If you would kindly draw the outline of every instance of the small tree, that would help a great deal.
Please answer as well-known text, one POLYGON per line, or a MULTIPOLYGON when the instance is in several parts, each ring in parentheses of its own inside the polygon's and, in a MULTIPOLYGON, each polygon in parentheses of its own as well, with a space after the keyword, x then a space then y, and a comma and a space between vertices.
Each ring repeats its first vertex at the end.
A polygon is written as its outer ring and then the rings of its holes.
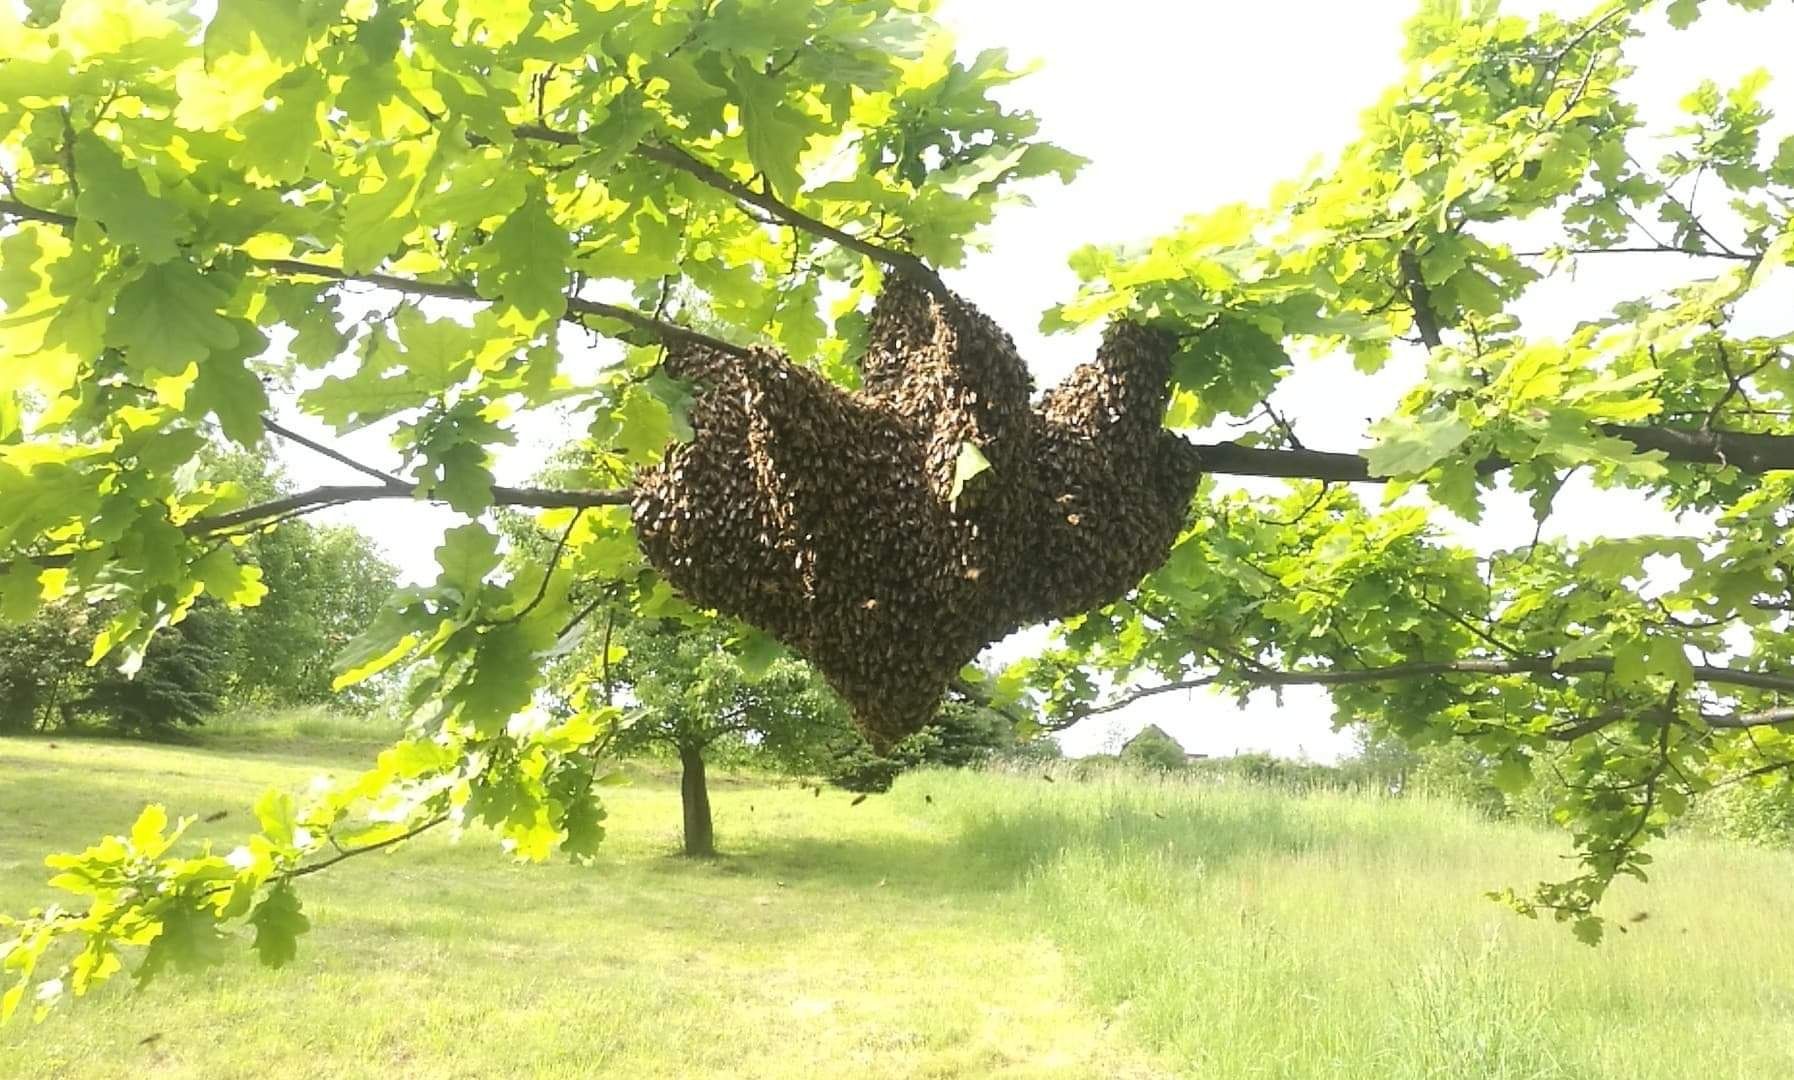
POLYGON ((829 689, 801 662, 781 657, 759 671, 730 647, 737 638, 717 623, 695 625, 670 619, 636 621, 615 635, 624 653, 611 676, 635 699, 636 711, 617 737, 615 751, 624 754, 658 748, 675 755, 680 763, 684 853, 691 856, 715 855, 714 827, 706 774, 706 758, 728 750, 789 768, 809 768, 829 741, 853 734, 844 711, 829 689))
MULTIPOLYGON (((831 748, 827 770, 830 783, 846 790, 865 793, 885 793, 904 771, 926 765, 959 768, 980 765, 1018 745, 1013 723, 1000 714, 984 708, 956 702, 944 705, 934 724, 900 741, 888 753, 880 754, 858 732, 847 731, 831 748)), ((1057 752, 1057 744, 1048 739, 1037 740, 1051 745, 1057 752)))
MULTIPOLYGON (((333 700, 334 659, 374 616, 396 583, 397 569, 386 560, 373 540, 355 528, 301 526, 258 537, 249 556, 262 571, 268 595, 259 606, 242 610, 233 651, 234 683, 231 696, 242 701, 288 705, 315 704, 333 700)), ((342 691, 349 702, 366 702, 378 697, 378 687, 364 684, 342 691)))

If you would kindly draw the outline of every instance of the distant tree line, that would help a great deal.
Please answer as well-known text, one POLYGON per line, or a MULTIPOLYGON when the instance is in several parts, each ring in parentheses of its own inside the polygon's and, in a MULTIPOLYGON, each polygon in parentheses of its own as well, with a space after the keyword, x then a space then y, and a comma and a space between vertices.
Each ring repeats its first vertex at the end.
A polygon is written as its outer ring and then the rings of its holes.
MULTIPOLYGON (((236 551, 237 558, 258 565, 267 594, 257 606, 234 611, 202 597, 188 618, 157 637, 139 659, 121 666, 116 656, 99 665, 89 665, 94 641, 114 614, 111 603, 67 601, 46 605, 28 622, 0 626, 0 735, 91 726, 138 736, 201 724, 207 716, 229 706, 297 706, 331 701, 334 656, 374 615, 398 576, 371 539, 354 529, 302 523, 250 537, 236 551)), ((204 481, 240 484, 254 502, 277 497, 290 488, 279 468, 261 455, 240 451, 214 454, 205 461, 204 481)), ((364 703, 378 693, 361 687, 350 703, 364 703)))
MULTIPOLYGON (((1150 725, 1116 753, 1089 755, 1067 761, 1058 776, 1074 781, 1107 775, 1117 768, 1171 775, 1195 782, 1247 783, 1280 787, 1296 792, 1315 789, 1364 789, 1395 797, 1414 795, 1443 799, 1465 805, 1492 819, 1556 826, 1556 809, 1571 770, 1544 758, 1537 778, 1522 786, 1503 773, 1503 759, 1460 741, 1411 745, 1392 735, 1362 735, 1353 753, 1332 764, 1253 753, 1211 758, 1192 758, 1176 740, 1150 725)), ((1701 808, 1680 827, 1762 846, 1794 847, 1794 794, 1767 776, 1759 783, 1735 783, 1708 792, 1701 808)))

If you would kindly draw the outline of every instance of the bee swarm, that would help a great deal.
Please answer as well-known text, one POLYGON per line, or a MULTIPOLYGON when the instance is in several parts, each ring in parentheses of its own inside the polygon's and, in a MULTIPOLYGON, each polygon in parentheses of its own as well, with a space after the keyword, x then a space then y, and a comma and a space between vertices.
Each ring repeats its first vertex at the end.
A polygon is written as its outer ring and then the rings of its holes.
POLYGON ((640 545, 651 563, 688 598, 763 628, 807 658, 849 705, 861 730, 881 749, 928 724, 948 687, 988 644, 1032 623, 1068 616, 1118 599, 1163 561, 1181 529, 1200 472, 1194 447, 1162 428, 1175 340, 1145 327, 1121 322, 1110 329, 1097 356, 1033 406, 1033 382, 1011 339, 994 322, 957 297, 942 301, 916 282, 893 277, 872 312, 861 390, 848 392, 771 350, 757 349, 746 360, 697 345, 679 345, 668 354, 668 373, 694 382, 693 439, 637 478, 634 512, 640 545), (975 444, 991 465, 952 497, 958 463, 965 443, 975 444))

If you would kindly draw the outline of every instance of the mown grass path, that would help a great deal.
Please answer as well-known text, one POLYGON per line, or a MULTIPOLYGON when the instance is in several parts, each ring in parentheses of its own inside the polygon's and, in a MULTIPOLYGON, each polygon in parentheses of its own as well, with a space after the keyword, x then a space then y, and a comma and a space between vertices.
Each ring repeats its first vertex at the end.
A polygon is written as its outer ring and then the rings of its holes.
MULTIPOLYGON (((17 1024, 0 1031, 0 1077, 231 1077, 1064 1076, 1159 1075, 1080 998, 1054 945, 1020 920, 995 879, 974 884, 954 853, 952 819, 894 799, 849 806, 850 796, 722 779, 714 793, 720 837, 732 854, 709 864, 677 858, 678 790, 651 777, 611 795, 608 850, 596 867, 511 865, 483 833, 452 843, 431 836, 406 850, 356 861, 308 884, 305 896, 314 925, 295 968, 266 973, 245 960, 206 977, 174 977, 139 995, 108 991, 35 1029, 17 1024)), ((126 826, 145 800, 166 802, 171 813, 232 814, 196 831, 229 843, 255 793, 272 783, 300 787, 321 771, 354 769, 359 754, 291 746, 220 752, 89 742, 0 741, 0 910, 16 911, 47 898, 40 858, 126 826)))

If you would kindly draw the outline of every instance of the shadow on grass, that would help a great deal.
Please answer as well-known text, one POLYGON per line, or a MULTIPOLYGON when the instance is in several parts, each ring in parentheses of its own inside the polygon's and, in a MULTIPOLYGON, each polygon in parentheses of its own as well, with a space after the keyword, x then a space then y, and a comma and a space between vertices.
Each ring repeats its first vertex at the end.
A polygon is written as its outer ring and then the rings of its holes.
POLYGON ((1298 856, 1337 846, 1346 837, 1343 829, 1329 827, 1314 814, 1295 812, 1274 797, 1219 808, 1200 805, 1111 805, 1094 814, 1087 804, 1057 806, 1048 800, 1034 803, 1026 812, 987 810, 943 815, 937 838, 900 836, 860 838, 771 837, 735 854, 725 854, 714 864, 719 872, 774 877, 793 886, 894 889, 920 897, 948 894, 983 895, 1019 890, 1034 873, 1049 873, 1058 861, 1072 855, 1117 859, 1149 851, 1166 864, 1211 870, 1246 857, 1298 856))

